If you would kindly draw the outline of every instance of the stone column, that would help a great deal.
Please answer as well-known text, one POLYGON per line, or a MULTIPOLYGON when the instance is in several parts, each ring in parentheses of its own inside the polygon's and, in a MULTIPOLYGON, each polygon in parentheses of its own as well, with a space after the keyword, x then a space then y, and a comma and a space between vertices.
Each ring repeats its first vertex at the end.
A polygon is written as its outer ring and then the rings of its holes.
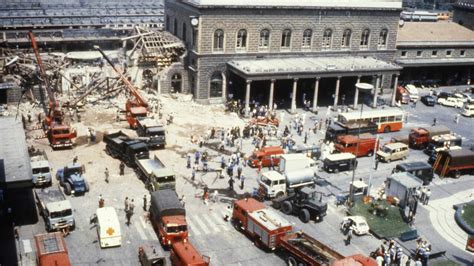
POLYGON ((338 77, 337 78, 335 91, 334 98, 334 102, 333 107, 335 108, 337 107, 339 94, 340 82, 341 77, 340 76, 338 77))
POLYGON ((299 79, 295 78, 293 83, 293 87, 291 103, 291 113, 295 113, 296 111, 296 100, 297 84, 298 80, 299 79))
MULTIPOLYGON (((359 94, 359 90, 356 86, 355 88, 354 103, 353 108, 356 109, 357 109, 358 100, 359 94)), ((358 76, 356 84, 359 83, 360 83, 361 76, 358 76)))
POLYGON ((381 80, 380 75, 377 75, 376 78, 376 84, 374 88, 373 101, 372 107, 375 108, 377 107, 377 102, 376 102, 378 94, 378 92, 381 80))
POLYGON ((276 80, 275 79, 271 79, 270 89, 269 98, 269 106, 268 106, 270 110, 273 110, 273 106, 274 90, 274 85, 276 80))
POLYGON ((397 89, 398 85, 398 76, 399 78, 398 74, 394 76, 396 77, 395 78, 394 85, 392 93, 391 106, 395 106, 396 94, 397 89))
POLYGON ((249 115, 249 108, 250 98, 251 82, 253 81, 249 80, 246 80, 246 86, 245 103, 245 116, 248 117, 249 115))
POLYGON ((319 84, 320 77, 316 77, 314 92, 313 103, 312 108, 314 113, 316 111, 317 107, 318 98, 319 84))

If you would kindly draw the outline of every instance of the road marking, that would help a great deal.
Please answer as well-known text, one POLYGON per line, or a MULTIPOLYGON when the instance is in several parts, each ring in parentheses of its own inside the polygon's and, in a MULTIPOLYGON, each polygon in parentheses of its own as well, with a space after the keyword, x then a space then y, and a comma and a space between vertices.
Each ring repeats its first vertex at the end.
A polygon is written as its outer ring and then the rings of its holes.
POLYGON ((226 227, 226 223, 223 219, 223 216, 219 217, 219 214, 217 212, 213 212, 212 211, 211 216, 216 222, 216 226, 217 225, 222 229, 226 231, 230 230, 228 229, 230 228, 226 227))
POLYGON ((197 235, 201 235, 201 233, 198 228, 192 220, 190 215, 188 220, 187 218, 187 222, 190 226, 190 230, 194 233, 193 234, 197 235))
POLYGON ((158 238, 154 230, 152 225, 148 226, 149 225, 145 220, 143 216, 139 216, 141 217, 139 218, 142 225, 146 232, 148 232, 148 235, 151 236, 152 240, 158 240, 158 238))
POLYGON ((217 233, 221 232, 220 231, 219 224, 220 226, 220 222, 217 218, 217 220, 212 219, 215 217, 212 215, 214 212, 209 213, 211 214, 206 215, 202 215, 201 218, 205 221, 207 221, 207 225, 214 231, 217 233))
POLYGON ((142 240, 148 240, 148 239, 142 228, 137 224, 139 223, 133 223, 142 240))
POLYGON ((200 230, 201 228, 204 234, 209 234, 210 232, 210 230, 206 225, 199 217, 200 216, 197 215, 193 216, 193 217, 196 222, 200 227, 200 230))

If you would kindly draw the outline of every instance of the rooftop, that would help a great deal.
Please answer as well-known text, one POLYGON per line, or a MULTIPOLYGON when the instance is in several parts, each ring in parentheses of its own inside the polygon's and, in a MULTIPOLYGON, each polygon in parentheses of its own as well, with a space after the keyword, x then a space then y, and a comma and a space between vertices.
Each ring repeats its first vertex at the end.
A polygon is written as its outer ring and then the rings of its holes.
POLYGON ((409 173, 405 172, 401 172, 393 174, 388 178, 390 179, 397 182, 402 185, 408 188, 420 187, 423 183, 413 175, 409 173))
POLYGON ((474 31, 471 30, 453 22, 443 22, 405 22, 403 26, 398 28, 397 46, 412 45, 420 45, 427 46, 435 44, 467 44, 474 45, 474 31))
POLYGON ((0 145, 0 187, 7 188, 32 187, 32 172, 25 138, 25 134, 22 126, 21 119, 17 120, 13 117, 0 118, 0 138, 2 142, 0 145))
POLYGON ((402 0, 350 0, 352 1, 344 0, 300 0, 296 1, 292 0, 262 0, 258 1, 250 0, 183 0, 183 1, 195 6, 204 7, 217 7, 221 6, 232 7, 240 7, 251 8, 255 7, 270 8, 275 7, 292 8, 296 7, 299 8, 316 8, 320 7, 339 8, 372 8, 391 9, 395 8, 400 10, 402 6, 402 0))

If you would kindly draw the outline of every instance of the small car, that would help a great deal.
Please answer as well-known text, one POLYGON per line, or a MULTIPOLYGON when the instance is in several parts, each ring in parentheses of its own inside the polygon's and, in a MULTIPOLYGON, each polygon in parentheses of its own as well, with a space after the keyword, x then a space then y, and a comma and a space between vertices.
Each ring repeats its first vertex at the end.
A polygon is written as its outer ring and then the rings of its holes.
POLYGON ((350 216, 343 218, 341 225, 341 230, 344 230, 345 225, 346 226, 353 226, 354 230, 354 234, 359 235, 363 235, 368 234, 370 229, 368 224, 363 216, 350 216))
POLYGON ((430 95, 426 95, 421 97, 421 102, 422 102, 427 106, 434 106, 436 103, 435 97, 430 95))
POLYGON ((444 106, 460 108, 463 106, 464 102, 458 98, 454 97, 448 97, 446 98, 438 98, 438 103, 444 106))
POLYGON ((439 99, 444 98, 452 97, 453 94, 448 92, 440 92, 436 95, 438 99, 439 102, 439 99))

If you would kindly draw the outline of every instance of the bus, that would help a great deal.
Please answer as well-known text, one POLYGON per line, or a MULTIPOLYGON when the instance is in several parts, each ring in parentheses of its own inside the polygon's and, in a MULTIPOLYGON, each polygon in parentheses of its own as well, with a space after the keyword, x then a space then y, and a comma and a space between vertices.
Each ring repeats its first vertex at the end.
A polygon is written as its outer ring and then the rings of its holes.
POLYGON ((397 108, 387 108, 389 109, 363 111, 362 114, 357 111, 339 114, 337 121, 339 125, 345 128, 356 129, 361 125, 375 124, 377 128, 377 133, 386 133, 396 131, 400 131, 403 126, 403 118, 404 114, 402 110, 397 108))

